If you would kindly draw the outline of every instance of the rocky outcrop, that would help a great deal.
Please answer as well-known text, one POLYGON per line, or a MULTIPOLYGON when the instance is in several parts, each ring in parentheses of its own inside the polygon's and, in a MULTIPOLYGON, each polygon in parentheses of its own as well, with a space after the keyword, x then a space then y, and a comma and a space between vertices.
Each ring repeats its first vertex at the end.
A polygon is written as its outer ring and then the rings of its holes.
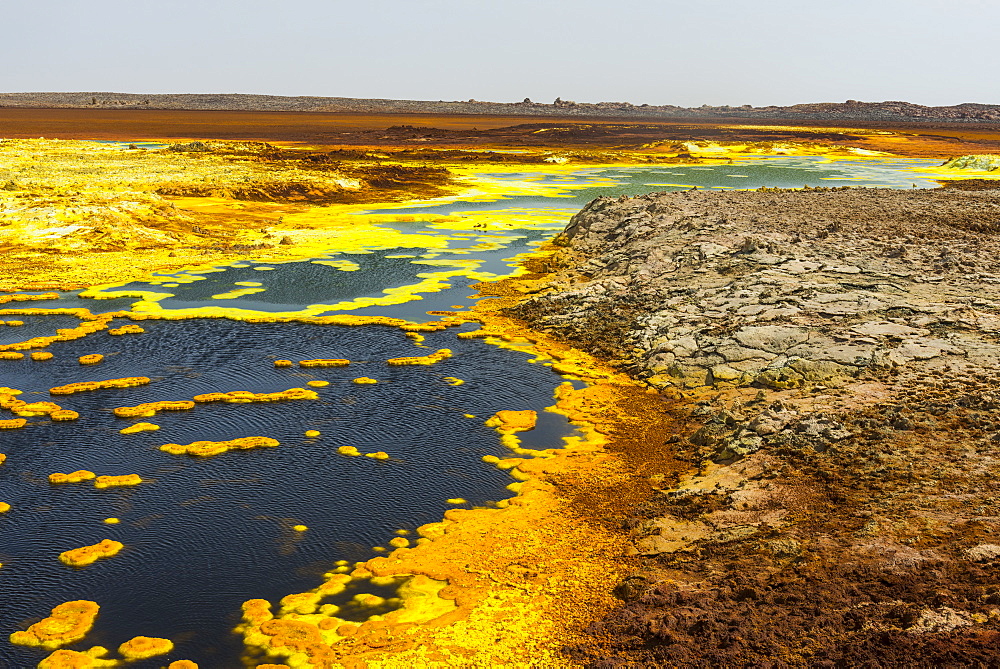
POLYGON ((634 570, 614 588, 621 605, 590 626, 591 640, 565 649, 576 662, 588 667, 679 666, 991 666, 1000 652, 1000 591, 995 580, 1000 557, 1000 503, 994 491, 1000 456, 1000 384, 996 372, 1000 326, 1000 191, 890 191, 862 189, 655 194, 636 198, 598 199, 571 220, 548 262, 550 284, 514 309, 517 315, 591 350, 602 352, 677 399, 660 413, 673 416, 675 456, 692 464, 678 475, 649 464, 644 471, 653 491, 625 523, 631 541, 623 558, 634 570))
POLYGON ((572 220, 556 242, 564 247, 551 262, 563 267, 548 289, 516 307, 515 315, 597 353, 610 357, 655 387, 748 386, 782 389, 824 384, 916 364, 927 370, 957 365, 990 369, 1000 352, 995 339, 1000 329, 1000 191, 898 191, 874 189, 808 189, 800 191, 701 192, 661 193, 632 198, 594 200, 572 220))

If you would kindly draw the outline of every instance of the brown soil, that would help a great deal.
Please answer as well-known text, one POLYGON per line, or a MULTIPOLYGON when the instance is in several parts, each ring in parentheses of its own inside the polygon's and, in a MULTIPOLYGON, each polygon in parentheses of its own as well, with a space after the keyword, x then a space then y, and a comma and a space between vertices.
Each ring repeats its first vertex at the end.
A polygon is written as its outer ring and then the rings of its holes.
MULTIPOLYGON (((895 385, 897 400, 837 416, 843 424, 858 431, 858 437, 836 446, 798 433, 776 442, 764 458, 764 468, 749 480, 781 490, 781 499, 767 499, 766 507, 791 511, 781 524, 744 535, 701 541, 695 550, 644 558, 641 570, 618 585, 624 604, 592 629, 593 641, 567 650, 579 661, 592 667, 661 666, 994 666, 1000 647, 1000 595, 994 561, 969 559, 977 546, 994 544, 1000 527, 992 483, 999 449, 992 413, 998 405, 997 384, 950 379, 944 384, 911 378, 895 385)), ((689 520, 749 507, 727 489, 694 498, 663 491, 638 508, 632 527, 665 515, 689 520)))
POLYGON ((427 114, 375 114, 282 112, 180 111, 113 109, 35 109, 0 107, 0 122, 5 137, 26 138, 100 139, 121 141, 159 139, 217 139, 292 142, 331 147, 358 146, 378 148, 451 147, 480 148, 518 147, 636 149, 649 142, 698 140, 723 141, 810 141, 852 146, 910 156, 933 157, 1000 152, 1000 129, 991 124, 905 123, 763 119, 717 122, 679 119, 635 122, 609 119, 547 118, 542 122, 536 117, 427 114), (883 131, 874 134, 860 129, 883 131))

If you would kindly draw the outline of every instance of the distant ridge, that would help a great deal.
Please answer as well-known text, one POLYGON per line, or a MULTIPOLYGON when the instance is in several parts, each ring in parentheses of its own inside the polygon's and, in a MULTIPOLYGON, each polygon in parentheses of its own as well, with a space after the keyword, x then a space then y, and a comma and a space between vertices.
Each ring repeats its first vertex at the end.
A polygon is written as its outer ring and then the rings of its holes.
POLYGON ((636 105, 626 102, 580 103, 558 99, 548 104, 526 100, 516 103, 504 103, 475 101, 426 101, 304 96, 287 96, 240 94, 139 94, 104 92, 49 93, 43 92, 0 93, 0 107, 193 110, 295 112, 404 113, 466 114, 528 116, 560 116, 642 118, 719 118, 890 121, 901 120, 988 123, 1000 121, 1000 105, 971 103, 932 107, 899 101, 872 102, 812 103, 787 106, 707 106, 688 108, 671 105, 636 105))

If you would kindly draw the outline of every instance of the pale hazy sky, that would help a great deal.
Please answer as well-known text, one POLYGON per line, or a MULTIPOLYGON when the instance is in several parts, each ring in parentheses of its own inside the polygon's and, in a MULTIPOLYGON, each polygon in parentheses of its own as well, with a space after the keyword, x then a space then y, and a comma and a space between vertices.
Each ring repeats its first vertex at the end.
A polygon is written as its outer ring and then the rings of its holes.
POLYGON ((1000 33, 1000 0, 492 0, 10 0, 4 2, 0 48, 0 91, 106 91, 143 93, 224 92, 438 100, 466 99, 551 102, 555 97, 585 102, 612 101, 690 106, 789 104, 799 102, 904 100, 931 105, 971 102, 1000 103, 997 44, 1000 33))

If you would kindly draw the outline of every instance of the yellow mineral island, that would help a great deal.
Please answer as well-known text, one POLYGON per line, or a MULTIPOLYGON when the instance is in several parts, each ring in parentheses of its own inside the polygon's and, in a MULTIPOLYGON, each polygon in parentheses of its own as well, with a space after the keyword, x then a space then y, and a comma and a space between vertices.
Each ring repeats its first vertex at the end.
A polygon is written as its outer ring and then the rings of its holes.
POLYGON ((488 426, 493 427, 499 432, 503 434, 509 434, 522 431, 528 431, 534 429, 537 421, 537 412, 530 410, 523 410, 519 411, 511 410, 503 410, 498 412, 484 423, 488 426))
POLYGON ((52 650, 79 641, 85 637, 92 627, 99 611, 99 605, 90 600, 76 600, 61 604, 52 609, 50 616, 32 625, 25 631, 18 631, 10 634, 10 642, 17 645, 36 646, 52 650))
POLYGON ((97 364, 103 361, 104 357, 102 354, 87 354, 89 355, 80 356, 78 360, 81 365, 90 365, 97 364))
POLYGON ((342 367, 350 365, 350 360, 346 359, 310 359, 300 361, 299 365, 306 368, 315 367, 342 367))
POLYGON ((452 357, 453 353, 450 349, 444 348, 425 356, 416 356, 392 358, 387 361, 389 365, 397 366, 414 365, 431 365, 442 361, 452 357))
POLYGON ((242 450, 258 448, 275 447, 281 444, 278 440, 261 436, 253 436, 224 441, 196 441, 187 445, 183 445, 171 443, 160 446, 160 450, 170 453, 180 455, 186 454, 194 456, 207 457, 221 454, 231 450, 242 450))
POLYGON ((149 422, 140 422, 119 430, 119 433, 124 434, 133 434, 148 431, 155 431, 160 429, 160 426, 149 422))
POLYGON ((98 476, 95 480, 94 487, 100 489, 112 487, 136 486, 144 481, 138 474, 127 474, 125 475, 118 475, 112 476, 108 475, 102 476, 98 476))
POLYGON ((116 667, 122 663, 118 660, 103 658, 109 652, 107 648, 96 646, 88 650, 83 652, 64 649, 57 650, 53 653, 38 663, 38 669, 97 669, 103 667, 116 667))
POLYGON ((54 395, 67 395, 87 391, 97 390, 107 388, 126 388, 149 384, 151 380, 147 377, 127 377, 123 378, 92 382, 79 382, 51 388, 49 392, 54 395))
POLYGON ((168 653, 173 649, 173 643, 168 639, 153 637, 137 636, 132 639, 120 645, 118 650, 121 655, 129 660, 133 660, 144 659, 168 653))
POLYGON ((112 335, 139 334, 145 332, 143 328, 134 324, 128 324, 117 328, 108 330, 108 333, 112 335))
POLYGON ((57 473, 50 474, 48 478, 49 482, 54 484, 75 483, 95 479, 97 475, 94 472, 86 470, 79 470, 69 474, 57 473))
POLYGON ((217 402, 236 403, 269 402, 288 400, 311 400, 318 399, 319 395, 314 391, 299 387, 271 393, 254 393, 247 391, 234 391, 226 393, 209 393, 197 395, 192 399, 196 402, 201 403, 217 402))
POLYGON ((124 418, 131 417, 150 417, 155 416, 158 411, 178 411, 191 409, 195 407, 195 401, 183 401, 161 401, 145 403, 130 407, 118 407, 113 410, 115 416, 124 418))
POLYGON ((59 556, 60 561, 69 566, 80 567, 90 565, 99 559, 112 557, 118 553, 124 546, 121 542, 105 539, 97 544, 78 548, 63 552, 59 556))

